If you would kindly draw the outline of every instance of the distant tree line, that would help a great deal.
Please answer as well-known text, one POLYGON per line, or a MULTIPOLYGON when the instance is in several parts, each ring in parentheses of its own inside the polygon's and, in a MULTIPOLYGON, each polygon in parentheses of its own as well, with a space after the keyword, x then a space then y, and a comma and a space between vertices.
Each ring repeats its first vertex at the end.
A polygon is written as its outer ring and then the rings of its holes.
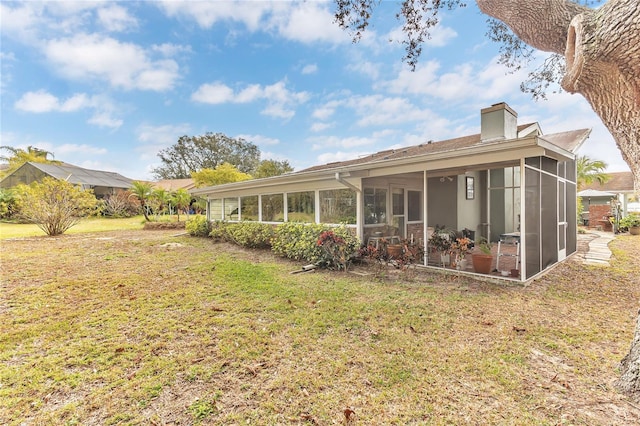
POLYGON ((287 161, 281 161, 268 159, 260 160, 260 151, 256 145, 241 138, 232 138, 220 133, 214 133, 208 132, 203 135, 195 136, 181 136, 174 145, 160 151, 158 155, 162 164, 152 170, 154 177, 161 179, 181 179, 194 177, 198 186, 213 185, 232 182, 254 178, 261 178, 279 175, 294 170, 287 161))

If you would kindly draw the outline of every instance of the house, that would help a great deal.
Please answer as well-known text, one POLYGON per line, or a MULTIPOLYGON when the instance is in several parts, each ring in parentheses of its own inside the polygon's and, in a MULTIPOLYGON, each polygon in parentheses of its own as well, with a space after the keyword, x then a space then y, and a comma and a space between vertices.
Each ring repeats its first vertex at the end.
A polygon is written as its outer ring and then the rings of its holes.
POLYGON ((114 172, 101 171, 82 168, 77 166, 62 162, 48 163, 27 162, 21 166, 12 173, 4 177, 0 182, 0 188, 10 188, 20 184, 30 184, 33 182, 42 180, 46 176, 64 180, 76 185, 80 185, 84 189, 92 189, 97 198, 103 198, 119 191, 131 189, 132 184, 132 180, 114 172))
MULTIPOLYGON (((192 194, 208 199, 207 215, 210 220, 253 220, 277 224, 286 221, 348 224, 364 243, 381 234, 419 241, 428 250, 428 238, 435 228, 444 227, 454 230, 471 230, 476 240, 480 235, 494 242, 516 240, 515 266, 519 271, 520 280, 525 281, 535 277, 576 251, 577 238, 576 211, 576 151, 589 136, 590 130, 584 129, 544 135, 537 123, 518 125, 516 112, 503 102, 481 110, 481 133, 438 142, 431 141, 414 146, 387 150, 352 160, 326 164, 283 175, 192 190, 192 194)), ((426 256, 423 264, 430 266, 426 256)))
POLYGON ((589 211, 591 205, 610 205, 612 201, 619 203, 623 216, 632 211, 636 210, 634 200, 637 203, 634 193, 634 187, 633 176, 631 172, 613 172, 607 173, 610 179, 604 183, 594 182, 585 186, 578 194, 582 199, 583 211, 589 211))
POLYGON ((155 189, 163 189, 170 192, 175 191, 179 189, 184 189, 188 191, 192 190, 195 186, 195 181, 191 178, 187 178, 185 179, 165 179, 153 182, 150 182, 155 189))

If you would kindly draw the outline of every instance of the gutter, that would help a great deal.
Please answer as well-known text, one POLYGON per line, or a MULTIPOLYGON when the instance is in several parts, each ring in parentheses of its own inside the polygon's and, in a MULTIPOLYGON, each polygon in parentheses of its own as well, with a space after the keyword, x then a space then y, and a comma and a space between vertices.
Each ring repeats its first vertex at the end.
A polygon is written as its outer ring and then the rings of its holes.
POLYGON ((335 175, 335 180, 358 193, 361 193, 361 189, 347 181, 341 176, 340 172, 336 172, 335 175))

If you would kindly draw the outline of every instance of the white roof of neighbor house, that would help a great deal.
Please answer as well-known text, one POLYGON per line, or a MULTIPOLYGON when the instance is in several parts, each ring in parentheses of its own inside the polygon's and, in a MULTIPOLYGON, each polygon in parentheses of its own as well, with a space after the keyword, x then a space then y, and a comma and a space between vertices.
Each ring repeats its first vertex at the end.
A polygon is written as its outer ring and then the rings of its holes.
POLYGON ((612 197, 616 194, 609 192, 596 190, 590 189, 589 189, 581 191, 576 194, 581 197, 612 197))
POLYGON ((29 162, 28 164, 57 179, 65 180, 73 184, 104 187, 120 188, 127 189, 131 187, 133 180, 114 172, 103 171, 87 169, 66 163, 43 163, 29 162))

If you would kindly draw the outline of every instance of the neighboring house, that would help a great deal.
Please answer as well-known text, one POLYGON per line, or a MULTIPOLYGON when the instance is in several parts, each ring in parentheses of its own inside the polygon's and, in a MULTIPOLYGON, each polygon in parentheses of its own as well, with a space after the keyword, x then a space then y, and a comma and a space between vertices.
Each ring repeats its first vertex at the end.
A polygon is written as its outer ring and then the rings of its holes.
POLYGON ((10 188, 20 184, 31 184, 32 182, 39 181, 48 176, 57 179, 65 180, 75 185, 79 185, 84 189, 92 189, 97 198, 103 198, 119 191, 131 189, 132 184, 132 180, 114 172, 101 171, 82 168, 71 164, 59 162, 53 163, 45 163, 27 162, 21 166, 12 173, 4 177, 0 182, 0 188, 10 188))
POLYGON ((531 279, 576 251, 577 238, 576 211, 576 151, 589 136, 590 130, 586 129, 543 135, 537 123, 518 125, 516 112, 503 102, 481 110, 481 133, 438 142, 428 142, 415 146, 387 150, 348 161, 326 164, 283 175, 191 190, 192 194, 205 197, 208 201, 207 215, 210 220, 253 220, 271 223, 294 221, 337 224, 346 222, 364 243, 382 232, 421 242, 428 249, 428 238, 434 228, 443 226, 456 231, 468 229, 495 242, 507 235, 516 236, 520 244, 520 279, 524 281, 531 279))
POLYGON ((166 179, 154 182, 150 182, 154 188, 167 190, 169 192, 178 190, 179 189, 184 189, 189 191, 195 188, 195 184, 193 178, 188 178, 184 179, 166 179))
POLYGON ((637 200, 634 195, 633 174, 630 172, 612 172, 608 173, 609 179, 606 183, 600 184, 598 181, 585 186, 578 194, 582 199, 583 211, 589 211, 589 206, 594 205, 610 205, 612 201, 619 202, 623 215, 631 211, 635 211, 637 200))

